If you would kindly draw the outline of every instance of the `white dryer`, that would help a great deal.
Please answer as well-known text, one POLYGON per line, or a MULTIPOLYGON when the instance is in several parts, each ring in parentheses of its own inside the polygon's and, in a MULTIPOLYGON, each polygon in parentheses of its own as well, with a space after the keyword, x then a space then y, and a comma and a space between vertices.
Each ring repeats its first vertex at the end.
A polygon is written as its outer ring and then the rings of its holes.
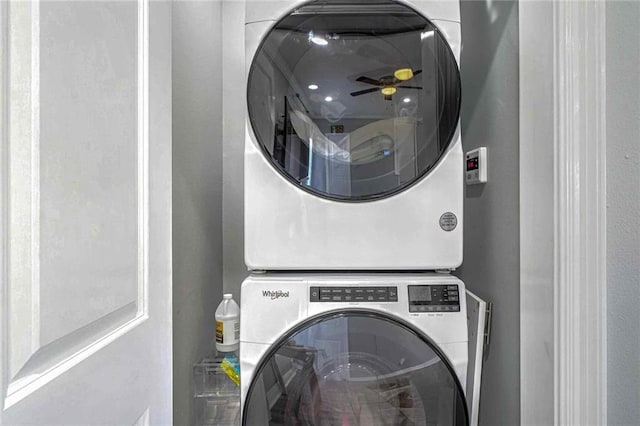
POLYGON ((474 363, 474 355, 468 356, 467 306, 464 284, 454 276, 435 274, 316 275, 264 274, 249 276, 242 285, 240 347, 242 414, 242 425, 312 424, 317 425, 468 425, 469 417, 465 395, 468 362, 474 363))
POLYGON ((246 1, 247 113, 245 147, 245 262, 251 270, 421 270, 454 269, 462 263, 463 161, 459 121, 461 90, 458 61, 460 56, 460 17, 458 1, 335 0, 295 1, 246 1))

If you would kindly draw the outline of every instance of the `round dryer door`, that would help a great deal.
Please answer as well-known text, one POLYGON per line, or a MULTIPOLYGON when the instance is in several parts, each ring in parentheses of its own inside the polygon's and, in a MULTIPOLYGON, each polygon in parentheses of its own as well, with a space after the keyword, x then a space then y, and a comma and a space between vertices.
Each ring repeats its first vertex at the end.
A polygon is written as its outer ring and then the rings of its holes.
POLYGON ((274 345, 258 366, 249 388, 243 411, 243 425, 368 425, 468 425, 468 415, 463 390, 452 367, 435 345, 427 338, 406 325, 386 316, 362 311, 335 313, 316 318, 298 327, 274 345))
POLYGON ((456 136, 461 96, 459 69, 453 53, 444 36, 433 23, 409 6, 392 0, 355 1, 335 0, 317 0, 296 9, 275 24, 263 40, 253 59, 249 74, 247 95, 249 118, 257 143, 272 166, 293 184, 320 197, 343 201, 367 201, 391 196, 419 181, 439 162, 456 136))

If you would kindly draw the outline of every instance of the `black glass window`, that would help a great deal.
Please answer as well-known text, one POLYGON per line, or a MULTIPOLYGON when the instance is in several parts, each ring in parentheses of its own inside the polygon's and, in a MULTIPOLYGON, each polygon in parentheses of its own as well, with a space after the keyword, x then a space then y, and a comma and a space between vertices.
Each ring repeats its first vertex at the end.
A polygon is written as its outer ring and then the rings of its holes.
POLYGON ((457 64, 450 47, 436 27, 424 17, 409 7, 391 0, 365 1, 317 0, 296 9, 274 26, 260 45, 251 66, 248 82, 248 106, 251 125, 264 154, 285 177, 308 191, 327 198, 349 201, 371 200, 391 195, 414 183, 430 171, 445 152, 454 135, 458 121, 460 100, 460 82, 457 64))
POLYGON ((468 425, 468 416, 462 389, 450 365, 430 342, 406 326, 387 318, 363 312, 332 314, 310 322, 276 345, 258 367, 244 406, 243 425, 365 425, 369 426, 388 425, 441 425, 468 425))

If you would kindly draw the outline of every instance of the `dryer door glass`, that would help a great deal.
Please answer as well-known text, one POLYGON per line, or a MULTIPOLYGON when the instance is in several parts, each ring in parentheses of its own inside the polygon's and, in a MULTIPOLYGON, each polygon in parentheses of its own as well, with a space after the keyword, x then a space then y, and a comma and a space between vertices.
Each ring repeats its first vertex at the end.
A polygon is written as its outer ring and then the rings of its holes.
POLYGON ((275 169, 296 185, 318 196, 343 201, 366 201, 390 196, 417 182, 437 164, 456 137, 460 107, 460 79, 456 59, 444 36, 433 23, 408 6, 391 0, 367 1, 322 0, 308 3, 283 18, 266 35, 254 56, 249 75, 247 96, 249 117, 255 141, 275 169))
POLYGON ((386 316, 362 312, 330 314, 302 325, 275 344, 258 366, 244 402, 243 425, 407 425, 468 425, 468 417, 463 390, 457 377, 448 360, 427 337, 386 316))

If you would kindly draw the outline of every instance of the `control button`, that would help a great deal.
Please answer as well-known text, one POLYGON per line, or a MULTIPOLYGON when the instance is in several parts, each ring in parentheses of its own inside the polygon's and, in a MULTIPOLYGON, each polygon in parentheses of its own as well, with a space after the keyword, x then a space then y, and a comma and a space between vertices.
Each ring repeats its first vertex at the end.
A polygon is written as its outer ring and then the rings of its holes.
POLYGON ((454 291, 452 290, 447 293, 450 295, 457 295, 459 294, 457 290, 454 291))
POLYGON ((366 300, 366 296, 362 295, 355 295, 354 298, 355 301, 364 301, 366 300))
POLYGON ((320 297, 320 301, 331 301, 332 299, 333 298, 329 295, 321 295, 320 297))
POLYGON ((351 301, 353 300, 353 296, 349 295, 344 295, 344 301, 351 301))
POLYGON ((329 288, 323 287, 325 288, 320 288, 320 293, 321 295, 325 294, 329 294, 331 293, 331 289, 329 288))
POLYGON ((376 289, 374 288, 365 288, 365 293, 368 294, 374 294, 376 289))
POLYGON ((333 301, 342 301, 342 296, 340 295, 334 295, 332 298, 333 301))
POLYGON ((378 288, 377 287, 376 292, 378 295, 383 294, 387 294, 387 290, 388 291, 386 287, 382 287, 384 288, 378 288))
POLYGON ((341 288, 332 288, 332 293, 335 294, 341 294, 343 293, 343 289, 341 288))
POLYGON ((459 299, 457 295, 452 295, 450 296, 449 296, 448 300, 451 301, 459 301, 459 299))
POLYGON ((364 294, 365 292, 365 288, 355 288, 354 291, 356 295, 360 294, 364 294))
POLYGON ((310 301, 313 302, 318 302, 320 293, 318 287, 310 287, 310 301))
POLYGON ((388 298, 386 294, 378 294, 376 300, 379 301, 384 302, 388 301, 388 298))
POLYGON ((349 288, 345 288, 343 289, 345 294, 351 294, 353 293, 353 289, 349 288))
POLYGON ((458 286, 456 285, 449 285, 445 288, 447 288, 447 290, 456 290, 456 291, 458 290, 458 286))
POLYGON ((367 297, 366 295, 366 300, 369 301, 374 301, 374 296, 370 295, 369 295, 367 297))

